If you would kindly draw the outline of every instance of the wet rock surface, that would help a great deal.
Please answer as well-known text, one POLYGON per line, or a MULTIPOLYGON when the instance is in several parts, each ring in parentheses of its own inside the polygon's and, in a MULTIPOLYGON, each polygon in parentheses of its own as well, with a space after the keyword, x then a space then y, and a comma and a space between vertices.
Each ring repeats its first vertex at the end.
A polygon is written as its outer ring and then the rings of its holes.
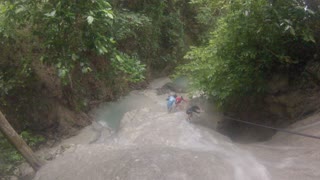
POLYGON ((265 168, 258 163, 253 156, 234 145, 225 137, 209 129, 196 126, 184 120, 184 113, 177 112, 173 114, 169 114, 165 112, 153 112, 146 108, 126 113, 121 123, 121 127, 119 131, 102 142, 89 145, 77 145, 75 149, 72 153, 67 153, 43 167, 37 174, 35 179, 122 179, 134 179, 138 180, 145 179, 222 179, 228 180, 235 179, 244 179, 248 180, 253 179, 268 179, 268 174, 265 168), (246 167, 249 163, 252 167, 249 169, 246 167))
MULTIPOLYGON (((35 180, 46 180, 55 179, 64 180, 75 179, 79 180, 92 179, 113 179, 117 180, 124 179, 140 180, 149 179, 184 179, 189 180, 193 179, 250 180, 262 180, 266 179, 279 180, 293 180, 298 179, 315 180, 320 179, 320 168, 319 142, 312 139, 280 133, 276 134, 271 140, 263 143, 243 144, 237 144, 232 142, 226 137, 209 128, 205 127, 200 123, 188 122, 183 111, 167 114, 164 99, 165 95, 157 96, 155 89, 161 86, 165 79, 150 85, 151 89, 141 92, 155 102, 148 101, 142 109, 139 105, 136 110, 131 110, 124 115, 118 129, 112 133, 102 128, 97 131, 84 131, 88 136, 93 137, 94 141, 86 136, 81 135, 79 143, 66 148, 56 158, 49 162, 36 173, 35 180), (86 139, 82 144, 81 139, 86 139)), ((319 115, 314 115, 288 128, 295 131, 320 136, 319 115)), ((219 117, 209 115, 212 121, 218 121, 219 117)), ((69 143, 79 139, 75 139, 67 142, 69 143)))

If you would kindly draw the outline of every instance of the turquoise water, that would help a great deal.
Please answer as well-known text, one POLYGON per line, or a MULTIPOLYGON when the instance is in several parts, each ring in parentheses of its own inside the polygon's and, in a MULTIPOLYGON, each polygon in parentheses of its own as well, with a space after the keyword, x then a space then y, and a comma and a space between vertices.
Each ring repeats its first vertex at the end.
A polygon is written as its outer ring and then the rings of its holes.
POLYGON ((113 128, 111 129, 116 130, 119 128, 121 120, 125 113, 129 111, 145 107, 154 108, 161 108, 157 103, 143 94, 143 92, 137 91, 133 91, 128 95, 122 98, 115 102, 109 102, 102 105, 96 110, 95 115, 95 119, 101 124, 108 127, 113 128))

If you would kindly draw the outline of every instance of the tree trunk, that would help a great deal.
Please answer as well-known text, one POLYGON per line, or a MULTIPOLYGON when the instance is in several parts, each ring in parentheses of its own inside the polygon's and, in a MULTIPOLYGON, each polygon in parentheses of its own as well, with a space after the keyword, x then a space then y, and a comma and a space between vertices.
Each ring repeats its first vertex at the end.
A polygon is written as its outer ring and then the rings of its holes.
POLYGON ((39 170, 42 165, 42 163, 35 155, 31 149, 26 143, 16 132, 12 127, 5 117, 0 110, 0 130, 9 141, 22 155, 27 161, 30 165, 35 171, 39 170))

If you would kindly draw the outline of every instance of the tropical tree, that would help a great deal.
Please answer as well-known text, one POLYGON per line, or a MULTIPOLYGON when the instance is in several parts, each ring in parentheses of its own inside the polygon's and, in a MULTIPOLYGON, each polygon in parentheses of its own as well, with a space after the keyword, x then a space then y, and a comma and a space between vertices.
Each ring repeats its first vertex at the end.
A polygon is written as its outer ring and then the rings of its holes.
MULTIPOLYGON (((112 33, 112 26, 114 22, 114 14, 111 6, 106 0, 88 1, 75 1, 77 0, 67 1, 56 0, 50 1, 27 1, 20 0, 16 1, 7 1, 3 3, 5 8, 2 12, 6 15, 4 27, 16 27, 15 30, 18 31, 30 32, 33 37, 34 43, 29 45, 33 52, 39 52, 37 58, 42 62, 56 67, 59 76, 65 83, 72 82, 72 70, 79 69, 84 73, 92 72, 92 58, 99 56, 103 57, 107 60, 114 64, 114 71, 123 71, 130 76, 127 78, 130 80, 131 74, 135 74, 133 79, 137 79, 137 74, 141 75, 145 67, 139 63, 138 60, 119 52, 115 48, 115 43, 112 33), (121 56, 123 61, 119 60, 121 56), (115 61, 110 60, 115 59, 115 61)), ((138 76, 138 79, 141 80, 142 76, 138 76)))
POLYGON ((209 41, 201 46, 193 48, 184 58, 189 59, 189 63, 180 67, 180 74, 184 74, 189 76, 195 89, 201 90, 216 100, 219 105, 228 105, 232 104, 240 98, 264 93, 266 89, 267 79, 275 72, 285 72, 290 70, 297 73, 299 69, 305 65, 307 61, 311 60, 316 51, 316 41, 314 37, 315 29, 312 29, 312 24, 320 21, 313 18, 320 12, 315 12, 308 8, 304 1, 276 1, 272 2, 264 0, 237 0, 225 5, 225 11, 216 22, 215 26, 213 26, 209 35, 209 41))

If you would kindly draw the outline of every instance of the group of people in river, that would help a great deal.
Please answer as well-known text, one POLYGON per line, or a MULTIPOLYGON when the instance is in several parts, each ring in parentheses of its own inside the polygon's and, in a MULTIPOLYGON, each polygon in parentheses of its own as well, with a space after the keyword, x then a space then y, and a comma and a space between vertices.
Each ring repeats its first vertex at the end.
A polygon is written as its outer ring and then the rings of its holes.
MULTIPOLYGON (((168 96, 167 101, 167 105, 168 113, 170 113, 179 109, 181 110, 182 106, 182 102, 188 102, 187 100, 182 97, 184 96, 178 96, 175 94, 168 96)), ((201 111, 199 106, 198 105, 194 105, 187 108, 186 113, 188 117, 187 118, 188 121, 190 121, 193 115, 193 113, 195 113, 199 114, 201 111)))

